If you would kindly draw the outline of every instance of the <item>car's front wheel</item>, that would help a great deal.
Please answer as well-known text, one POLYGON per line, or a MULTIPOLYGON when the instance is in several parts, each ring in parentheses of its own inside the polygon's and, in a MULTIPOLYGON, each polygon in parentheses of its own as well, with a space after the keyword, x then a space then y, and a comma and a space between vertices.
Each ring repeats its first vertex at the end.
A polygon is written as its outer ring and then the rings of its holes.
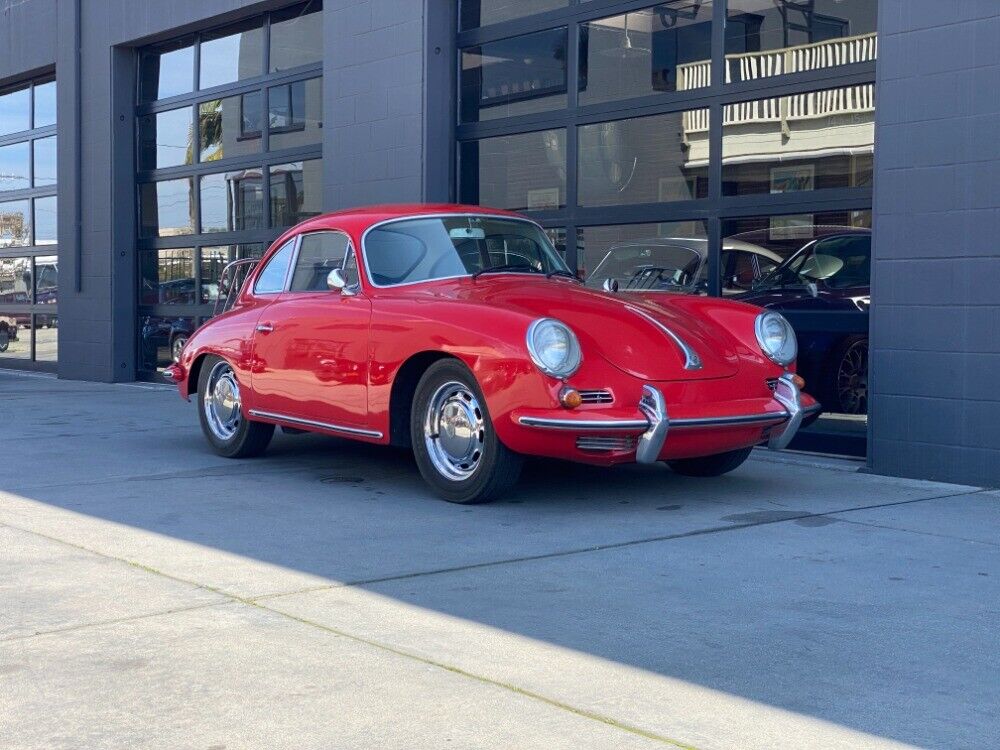
POLYGON ((0 331, 0 353, 6 352, 9 347, 10 342, 11 338, 8 329, 2 328, 0 331))
POLYGON ((483 396, 475 378, 465 365, 455 360, 440 360, 427 370, 417 385, 411 412, 411 438, 417 465, 423 477, 442 498, 450 502, 468 504, 485 502, 495 499, 514 486, 519 476, 523 460, 521 456, 508 449, 497 437, 483 396))
POLYGON ((199 417, 203 432, 210 445, 220 455, 231 458, 256 457, 265 451, 273 435, 274 425, 249 420, 243 415, 241 390, 232 366, 222 358, 210 356, 202 363, 198 386, 199 417))
POLYGON ((687 476, 700 477, 711 477, 720 476, 734 470, 744 463, 750 455, 753 446, 745 448, 708 456, 667 461, 670 468, 676 473, 687 476))

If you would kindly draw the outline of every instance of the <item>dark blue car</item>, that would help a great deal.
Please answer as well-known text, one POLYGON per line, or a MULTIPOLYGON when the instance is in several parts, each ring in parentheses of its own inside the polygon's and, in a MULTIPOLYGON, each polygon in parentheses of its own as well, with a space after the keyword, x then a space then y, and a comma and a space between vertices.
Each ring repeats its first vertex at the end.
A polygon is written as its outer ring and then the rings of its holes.
POLYGON ((870 304, 871 230, 846 227, 811 241, 795 252, 769 275, 754 283, 751 291, 739 297, 744 301, 781 312, 795 328, 799 344, 798 370, 827 412, 850 414, 868 414, 868 311, 870 304))

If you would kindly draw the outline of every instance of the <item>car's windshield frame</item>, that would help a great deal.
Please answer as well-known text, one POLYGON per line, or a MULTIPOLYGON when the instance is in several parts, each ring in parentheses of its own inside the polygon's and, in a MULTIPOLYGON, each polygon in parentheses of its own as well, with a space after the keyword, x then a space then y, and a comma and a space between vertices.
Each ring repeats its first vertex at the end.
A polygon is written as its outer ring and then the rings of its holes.
MULTIPOLYGON (((752 287, 752 291, 759 292, 806 289, 811 283, 826 289, 852 288, 829 285, 829 280, 835 278, 840 269, 828 277, 810 279, 800 271, 802 267, 808 259, 816 254, 816 249, 824 242, 832 239, 847 238, 867 238, 870 244, 870 235, 860 231, 829 234, 812 240, 791 255, 780 265, 767 275, 758 280, 752 287), (783 282, 782 277, 789 280, 783 282)), ((871 251, 869 246, 869 256, 871 251)))
POLYGON ((397 223, 438 219, 486 219, 494 221, 506 221, 527 224, 538 230, 547 243, 552 259, 570 274, 572 273, 565 261, 551 242, 540 224, 527 218, 500 214, 484 213, 455 212, 451 213, 416 214, 394 217, 376 222, 365 229, 360 239, 361 253, 364 268, 365 282, 372 287, 378 289, 387 289, 464 278, 470 278, 504 274, 531 276, 546 278, 546 271, 531 271, 499 270, 492 272, 487 268, 485 274, 470 271, 465 273, 386 284, 380 284, 375 281, 371 271, 368 256, 367 238, 370 233, 388 225, 397 223))

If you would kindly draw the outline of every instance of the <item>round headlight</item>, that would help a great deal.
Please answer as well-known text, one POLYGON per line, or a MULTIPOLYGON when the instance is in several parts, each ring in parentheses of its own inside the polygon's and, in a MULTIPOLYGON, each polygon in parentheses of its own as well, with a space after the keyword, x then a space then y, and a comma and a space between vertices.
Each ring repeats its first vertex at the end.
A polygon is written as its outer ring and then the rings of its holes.
POLYGON ((757 339, 762 350, 767 357, 777 364, 784 366, 791 364, 797 357, 797 343, 794 331, 786 319, 778 313, 773 311, 765 311, 757 317, 755 326, 757 339))
POLYGON ((570 328, 558 320, 547 318, 542 318, 535 321, 529 326, 527 334, 527 347, 532 360, 541 371, 554 377, 563 378, 569 377, 579 368, 582 358, 580 347, 577 338, 570 328))

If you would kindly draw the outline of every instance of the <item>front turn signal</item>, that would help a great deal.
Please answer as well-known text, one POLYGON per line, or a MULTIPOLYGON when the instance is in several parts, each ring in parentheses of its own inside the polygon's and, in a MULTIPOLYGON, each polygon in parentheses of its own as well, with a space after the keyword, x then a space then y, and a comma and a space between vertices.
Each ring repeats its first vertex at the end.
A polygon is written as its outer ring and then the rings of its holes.
POLYGON ((797 374, 793 374, 791 379, 794 384, 802 391, 805 387, 805 382, 804 378, 797 374))
POLYGON ((560 403, 564 408, 571 409, 579 407, 582 403, 582 397, 578 390, 567 386, 561 389, 559 393, 559 399, 560 403))

